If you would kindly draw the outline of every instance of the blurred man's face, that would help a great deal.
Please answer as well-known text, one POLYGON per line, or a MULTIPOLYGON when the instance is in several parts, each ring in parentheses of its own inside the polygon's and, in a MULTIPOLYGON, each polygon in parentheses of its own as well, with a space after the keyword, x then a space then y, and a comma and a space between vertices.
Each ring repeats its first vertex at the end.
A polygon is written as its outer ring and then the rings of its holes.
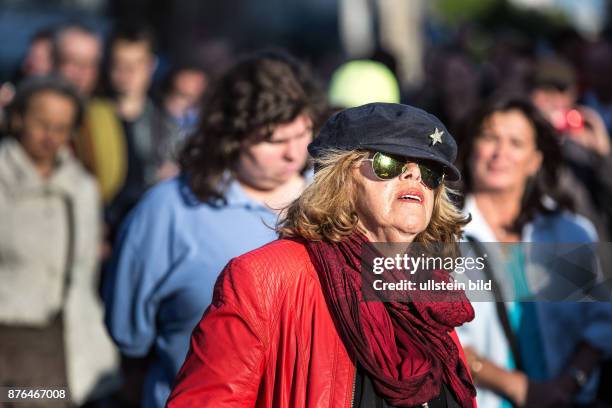
POLYGON ((305 166, 308 154, 307 147, 312 139, 313 126, 311 119, 304 114, 299 116, 292 122, 276 126, 270 139, 245 147, 239 159, 237 171, 238 179, 253 188, 260 190, 273 190, 294 178, 305 166))
POLYGON ((186 115, 190 109, 196 108, 205 90, 207 83, 207 78, 203 72, 195 70, 182 70, 175 77, 172 89, 165 99, 165 106, 167 111, 175 118, 180 118, 186 115))
POLYGON ((534 104, 546 117, 550 118, 559 112, 564 112, 574 107, 576 100, 576 93, 573 87, 569 87, 563 90, 550 87, 541 87, 532 91, 531 98, 534 104))
POLYGON ((532 101, 548 121, 554 127, 562 133, 572 130, 570 128, 578 129, 582 129, 582 119, 578 111, 574 111, 578 118, 572 119, 572 114, 570 110, 574 109, 576 103, 577 95, 575 88, 571 86, 563 89, 559 89, 552 87, 540 87, 532 91, 531 96, 532 101))
POLYGON ((57 68, 60 74, 75 86, 83 96, 90 96, 94 89, 97 83, 101 53, 101 44, 98 38, 89 34, 78 31, 68 31, 61 36, 59 47, 59 59, 57 68))
POLYGON ((27 77, 32 76, 49 74, 52 70, 52 48, 50 40, 41 38, 32 43, 24 60, 22 66, 22 72, 27 77))
POLYGON ((154 59, 147 42, 131 42, 120 40, 113 45, 111 52, 111 61, 110 74, 111 84, 115 92, 121 95, 136 95, 140 96, 145 95, 149 87, 154 68, 154 59))
POLYGON ((73 101, 66 96, 50 91, 44 91, 35 95, 31 99, 23 118, 16 118, 21 128, 19 139, 24 149, 35 163, 49 163, 54 160, 60 148, 68 143, 75 122, 76 108, 73 101))

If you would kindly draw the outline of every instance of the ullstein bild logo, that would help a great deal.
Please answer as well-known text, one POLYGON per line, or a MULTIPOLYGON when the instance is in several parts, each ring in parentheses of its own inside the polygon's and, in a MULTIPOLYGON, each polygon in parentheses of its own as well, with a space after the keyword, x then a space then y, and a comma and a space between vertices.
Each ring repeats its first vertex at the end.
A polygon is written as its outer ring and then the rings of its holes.
POLYGON ((467 283, 454 280, 448 282, 444 281, 427 280, 423 282, 418 282, 407 280, 402 280, 398 282, 386 282, 381 279, 373 280, 373 289, 377 291, 418 291, 434 291, 473 290, 490 291, 492 288, 492 282, 489 280, 484 280, 468 281, 467 283))
POLYGON ((569 243, 487 243, 464 242, 457 244, 400 244, 374 243, 364 244, 362 248, 362 294, 365 301, 413 301, 419 299, 447 301, 458 291, 463 291, 473 301, 612 301, 612 271, 610 260, 612 256, 612 245, 608 243, 576 244, 569 243))

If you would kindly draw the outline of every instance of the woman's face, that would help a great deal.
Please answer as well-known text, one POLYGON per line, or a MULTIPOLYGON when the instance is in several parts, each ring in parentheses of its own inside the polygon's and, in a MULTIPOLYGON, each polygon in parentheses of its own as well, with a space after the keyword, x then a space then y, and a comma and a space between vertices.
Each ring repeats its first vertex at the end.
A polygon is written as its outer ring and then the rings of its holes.
POLYGON ((421 175, 417 163, 409 163, 404 173, 390 180, 381 180, 376 177, 372 169, 370 161, 364 160, 354 171, 356 190, 356 208, 360 225, 371 242, 412 242, 417 235, 426 229, 430 221, 433 209, 435 191, 428 188, 421 182, 421 175))
POLYGON ((496 112, 484 120, 480 135, 475 140, 474 148, 470 163, 470 169, 475 191, 517 191, 522 194, 528 178, 536 174, 540 167, 542 160, 542 153, 537 149, 535 129, 525 115, 520 110, 512 110, 504 112, 496 112))
POLYGON ((74 126, 76 111, 74 103, 71 99, 63 95, 50 91, 43 91, 33 96, 30 101, 23 117, 16 117, 18 125, 21 129, 19 139, 24 149, 35 163, 51 163, 55 158, 60 148, 68 144, 74 126))
POLYGON ((274 130, 270 139, 245 147, 240 156, 236 172, 239 179, 251 187, 260 190, 272 190, 284 184, 300 173, 301 170, 305 167, 308 155, 307 147, 312 139, 313 124, 309 116, 304 114, 287 124, 278 125, 274 130))

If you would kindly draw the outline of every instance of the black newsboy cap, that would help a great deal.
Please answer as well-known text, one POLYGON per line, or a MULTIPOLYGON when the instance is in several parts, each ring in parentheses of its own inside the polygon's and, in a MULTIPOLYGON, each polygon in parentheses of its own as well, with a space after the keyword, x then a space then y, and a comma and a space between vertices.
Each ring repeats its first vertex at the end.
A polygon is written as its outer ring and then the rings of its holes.
POLYGON ((454 139, 439 119, 423 110, 408 105, 387 103, 371 103, 365 105, 340 111, 329 118, 322 128, 318 135, 308 147, 309 152, 315 159, 323 152, 330 149, 379 151, 383 153, 417 159, 424 159, 436 162, 443 166, 446 180, 455 181, 460 179, 460 173, 453 164, 457 154, 457 146, 454 139))

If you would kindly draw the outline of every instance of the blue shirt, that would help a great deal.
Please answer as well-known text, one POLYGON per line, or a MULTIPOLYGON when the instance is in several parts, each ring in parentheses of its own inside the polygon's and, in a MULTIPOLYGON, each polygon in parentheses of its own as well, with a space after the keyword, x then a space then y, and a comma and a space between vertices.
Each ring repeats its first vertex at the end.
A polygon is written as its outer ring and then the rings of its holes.
POLYGON ((163 407, 170 392, 172 383, 186 356, 192 331, 211 301, 214 284, 219 274, 230 259, 276 239, 277 235, 273 228, 277 219, 276 213, 247 196, 236 181, 231 182, 225 195, 227 203, 216 205, 202 203, 193 195, 184 178, 179 176, 156 186, 148 192, 123 225, 104 289, 107 328, 121 351, 128 356, 145 356, 153 346, 156 357, 145 380, 143 407, 163 407))
MULTIPOLYGON (((612 302, 540 301, 533 303, 537 326, 539 330, 543 362, 546 372, 546 379, 552 379, 564 370, 577 345, 583 340, 602 351, 606 359, 612 355, 612 302)), ((503 368, 512 370, 509 345, 496 312, 494 300, 472 302, 476 315, 474 320, 456 329, 462 345, 473 347, 477 353, 503 368)), ((538 244, 553 243, 585 243, 584 249, 589 249, 589 243, 597 242, 597 235, 592 224, 580 216, 562 212, 545 216, 541 214, 523 228, 522 241, 535 244, 532 248, 538 249, 538 244)), ((495 235, 478 209, 474 197, 468 195, 465 200, 464 212, 472 215, 472 220, 465 228, 466 235, 470 235, 486 245, 489 251, 489 262, 493 272, 499 271, 498 278, 504 275, 504 271, 499 268, 497 263, 491 261, 495 252, 495 235)), ((548 276, 555 278, 559 276, 545 267, 550 259, 549 253, 533 250, 525 255, 524 266, 526 274, 531 275, 544 272, 548 276)), ((477 387, 477 405, 481 408, 498 408, 502 406, 502 398, 488 389, 477 387)), ((576 398, 576 402, 585 403, 594 401, 600 375, 595 371, 576 398)), ((593 255, 587 250, 572 252, 573 264, 584 265, 593 260, 593 255)), ((563 281, 555 280, 555 287, 562 286, 563 281)), ((568 268, 573 272, 579 268, 568 268)), ((528 249, 529 245, 522 247, 528 249)))

